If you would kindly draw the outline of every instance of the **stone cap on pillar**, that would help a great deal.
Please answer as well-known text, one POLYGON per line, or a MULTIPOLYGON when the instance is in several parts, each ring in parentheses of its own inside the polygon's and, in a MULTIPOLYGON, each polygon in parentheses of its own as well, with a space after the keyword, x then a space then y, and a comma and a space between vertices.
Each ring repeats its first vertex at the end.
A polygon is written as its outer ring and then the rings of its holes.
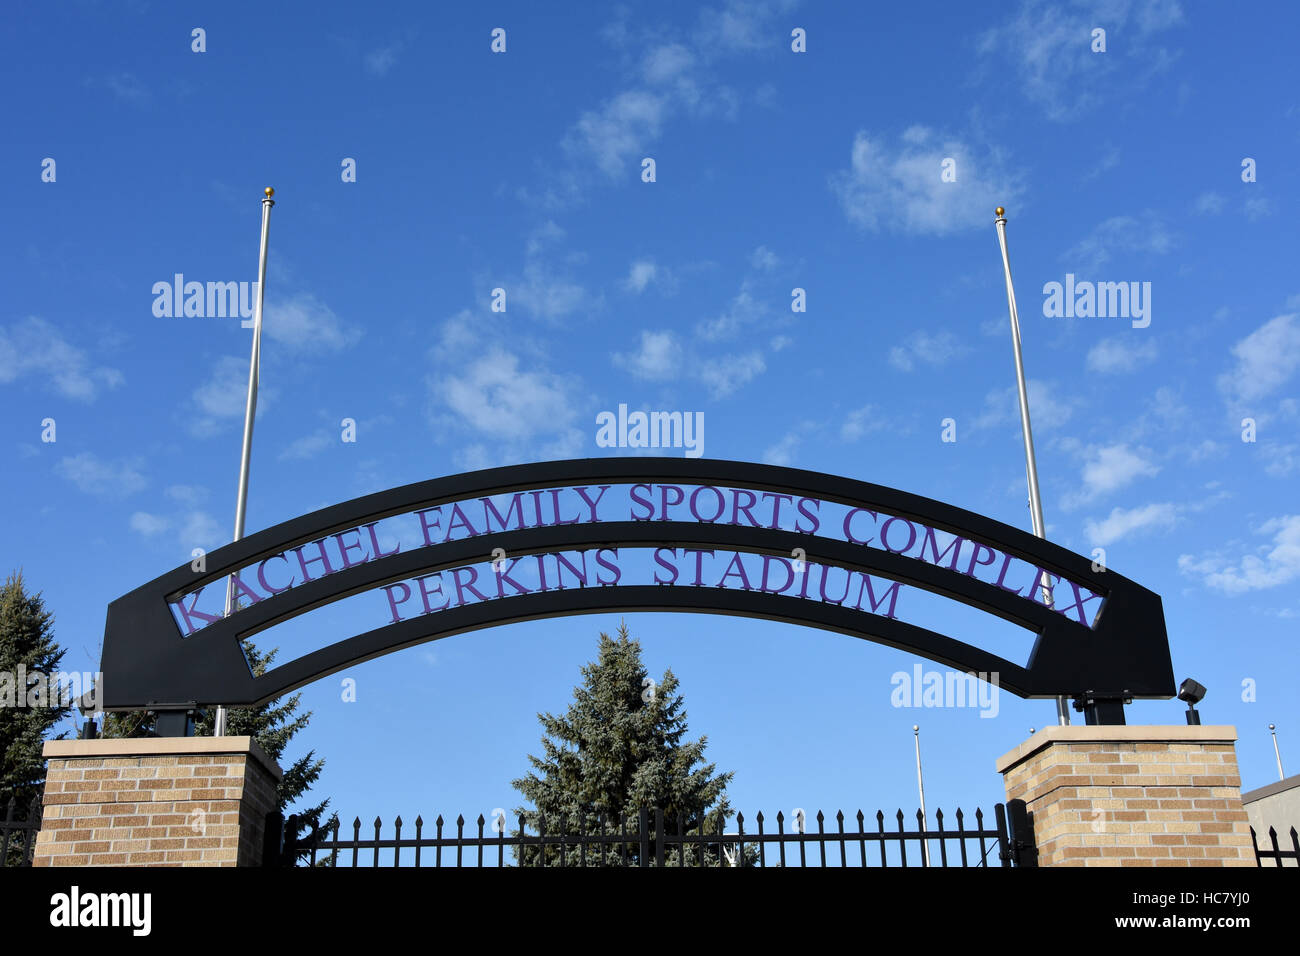
POLYGON ((1040 751, 1054 744, 1139 743, 1180 744, 1233 744, 1239 737, 1233 725, 1079 725, 1061 726, 1045 727, 1015 748, 999 757, 996 762, 997 772, 1003 773, 1040 751))
POLYGON ((90 759, 124 757, 190 756, 223 755, 228 754, 247 755, 260 764, 277 782, 283 778, 283 771, 252 736, 201 737, 118 738, 101 738, 90 740, 46 740, 42 755, 47 759, 90 759))

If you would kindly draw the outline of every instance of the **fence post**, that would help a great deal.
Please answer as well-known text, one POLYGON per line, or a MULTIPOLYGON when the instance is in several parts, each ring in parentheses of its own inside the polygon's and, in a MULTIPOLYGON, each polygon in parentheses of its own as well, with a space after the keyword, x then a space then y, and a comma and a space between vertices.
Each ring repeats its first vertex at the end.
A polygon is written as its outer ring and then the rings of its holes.
POLYGON ((639 826, 640 844, 639 867, 648 867, 650 850, 649 843, 649 815, 648 808, 642 807, 639 812, 639 826))
POLYGON ((665 848, 663 812, 661 808, 656 808, 655 813, 656 829, 655 833, 656 847, 656 864, 658 868, 663 868, 665 864, 665 848))
POLYGON ((267 814, 263 840, 262 867, 276 867, 284 865, 283 857, 284 847, 284 816, 278 809, 271 811, 267 814))
POLYGON ((1020 799, 1011 799, 1007 805, 1010 828, 1010 847, 1013 865, 1020 868, 1036 868, 1039 864, 1032 817, 1028 812, 1026 802, 1020 799))

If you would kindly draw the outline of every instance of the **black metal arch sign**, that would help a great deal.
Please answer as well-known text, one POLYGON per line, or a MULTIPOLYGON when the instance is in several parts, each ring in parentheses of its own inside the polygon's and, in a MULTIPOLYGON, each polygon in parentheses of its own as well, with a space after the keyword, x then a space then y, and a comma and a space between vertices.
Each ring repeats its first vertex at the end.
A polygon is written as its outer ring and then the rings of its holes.
POLYGON ((865 482, 783 467, 707 459, 603 458, 510 466, 425 481, 354 499, 271 527, 210 553, 202 566, 184 565, 116 600, 108 608, 102 663, 103 709, 176 711, 198 706, 259 704, 354 664, 420 643, 499 624, 611 610, 720 613, 807 625, 896 647, 968 673, 999 675, 1000 686, 1023 697, 1169 698, 1175 687, 1160 596, 1109 569, 1019 529, 934 500, 865 482), (239 642, 315 609, 368 594, 376 626, 253 676, 239 642), (1035 634, 1027 665, 904 620, 910 589, 930 592, 1016 624, 1035 634), (226 587, 235 589, 239 609, 224 616, 226 587))

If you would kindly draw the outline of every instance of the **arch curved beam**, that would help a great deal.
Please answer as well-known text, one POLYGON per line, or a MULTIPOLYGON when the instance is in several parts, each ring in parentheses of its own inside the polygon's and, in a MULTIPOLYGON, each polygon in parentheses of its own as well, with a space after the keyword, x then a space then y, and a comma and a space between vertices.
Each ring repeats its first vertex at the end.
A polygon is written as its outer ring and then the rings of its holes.
POLYGON ((240 707, 260 703, 351 665, 423 642, 499 624, 608 610, 660 610, 731 614, 808 625, 893 646, 968 672, 998 672, 1001 686, 1026 698, 1091 693, 1113 697, 1171 697, 1173 679, 1160 597, 1112 571, 1093 572, 1090 560, 1018 529, 947 504, 870 483, 783 467, 701 459, 606 458, 512 466, 416 483, 349 501, 271 527, 209 554, 207 571, 198 575, 185 565, 118 599, 109 606, 102 667, 104 709, 160 709, 221 703, 240 707), (790 531, 681 521, 600 522, 496 532, 398 553, 306 582, 182 639, 166 602, 272 555, 385 517, 497 494, 603 482, 716 485, 802 496, 907 518, 1001 550, 1106 596, 1091 629, 1039 604, 961 573, 875 548, 790 531), (938 593, 1038 633, 1028 666, 1021 666, 947 636, 868 611, 776 594, 705 587, 623 585, 569 589, 495 599, 401 621, 337 642, 253 679, 238 643, 267 627, 356 593, 421 574, 486 561, 497 546, 514 556, 578 549, 686 546, 785 556, 800 546, 811 562, 866 572, 938 593))

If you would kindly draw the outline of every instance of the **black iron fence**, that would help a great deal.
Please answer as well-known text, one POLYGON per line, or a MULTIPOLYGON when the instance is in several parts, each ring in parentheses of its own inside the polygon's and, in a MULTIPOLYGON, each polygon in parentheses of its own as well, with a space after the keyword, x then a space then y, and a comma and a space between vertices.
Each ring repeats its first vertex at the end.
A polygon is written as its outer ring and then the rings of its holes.
POLYGON ((778 811, 774 829, 760 811, 754 818, 752 830, 743 814, 737 813, 733 829, 710 832, 698 813, 696 826, 683 825, 681 816, 656 808, 611 818, 598 814, 553 820, 521 814, 512 833, 503 815, 489 820, 480 814, 470 826, 462 815, 450 824, 440 815, 429 825, 419 816, 410 830, 399 815, 388 838, 382 835, 383 823, 378 816, 363 836, 361 819, 353 819, 350 835, 336 819, 332 826, 299 835, 295 816, 281 826, 276 813, 268 822, 268 865, 325 865, 358 867, 655 866, 989 867, 1036 866, 1030 819, 1021 800, 995 805, 993 826, 986 824, 983 810, 975 810, 973 825, 959 808, 950 821, 938 810, 932 828, 918 810, 912 830, 900 808, 887 826, 884 811, 876 812, 873 827, 861 810, 850 820, 841 811, 830 821, 819 811, 811 822, 801 814, 789 819, 778 811))
POLYGON ((35 847, 36 837, 41 825, 42 797, 39 793, 28 801, 21 801, 10 795, 0 827, 0 867, 20 867, 31 866, 35 847))
POLYGON ((1300 866, 1300 838, 1295 827, 1290 828, 1291 849, 1280 849, 1278 835, 1276 829, 1270 826, 1268 834, 1272 849, 1261 849, 1254 826, 1250 828, 1252 840, 1258 866, 1263 867, 1266 860, 1272 860, 1274 866, 1279 867, 1286 865, 1283 861, 1288 860, 1292 861, 1291 866, 1300 866))

